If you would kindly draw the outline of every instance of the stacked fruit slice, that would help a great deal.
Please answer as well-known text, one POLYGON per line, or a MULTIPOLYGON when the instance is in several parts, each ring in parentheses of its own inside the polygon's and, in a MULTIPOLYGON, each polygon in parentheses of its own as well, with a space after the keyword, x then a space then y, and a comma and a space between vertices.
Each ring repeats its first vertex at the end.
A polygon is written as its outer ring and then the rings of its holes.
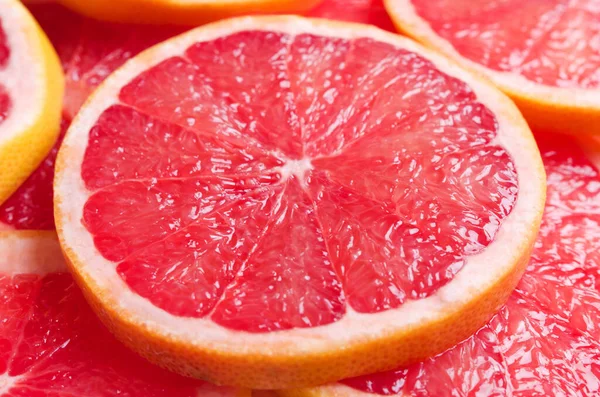
POLYGON ((269 388, 314 384, 396 366, 440 352, 468 336, 487 321, 508 296, 521 275, 535 237, 543 208, 545 178, 534 139, 513 104, 494 88, 408 40, 365 26, 286 17, 260 17, 229 20, 194 30, 144 52, 108 78, 76 117, 58 157, 55 203, 60 240, 77 279, 102 318, 123 341, 149 359, 180 372, 225 384, 269 388))

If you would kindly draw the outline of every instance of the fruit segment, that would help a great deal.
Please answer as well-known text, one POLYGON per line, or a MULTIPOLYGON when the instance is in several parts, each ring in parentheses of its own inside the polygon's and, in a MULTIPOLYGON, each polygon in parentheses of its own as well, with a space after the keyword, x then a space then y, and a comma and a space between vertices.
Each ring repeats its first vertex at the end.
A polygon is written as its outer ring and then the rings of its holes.
POLYGON ((117 263, 117 271, 130 288, 162 309, 179 316, 209 317, 227 328, 255 332, 319 326, 339 320, 348 308, 367 314, 401 306, 407 299, 426 298, 454 277, 468 256, 479 253, 492 242, 503 220, 512 210, 519 190, 514 165, 507 153, 493 142, 498 130, 497 121, 466 84, 439 71, 428 61, 414 53, 366 38, 345 39, 306 34, 297 35, 249 30, 194 44, 183 55, 168 58, 136 77, 119 92, 120 104, 105 110, 92 128, 80 175, 91 193, 83 212, 83 222, 104 258, 117 263))
POLYGON ((600 392, 600 347, 598 343, 600 314, 600 255, 600 173, 571 138, 538 136, 548 178, 548 196, 545 213, 538 240, 525 275, 507 303, 489 323, 470 338, 444 353, 427 361, 398 370, 346 380, 342 383, 355 389, 381 395, 472 395, 479 394, 493 396, 537 394, 593 396, 600 392))

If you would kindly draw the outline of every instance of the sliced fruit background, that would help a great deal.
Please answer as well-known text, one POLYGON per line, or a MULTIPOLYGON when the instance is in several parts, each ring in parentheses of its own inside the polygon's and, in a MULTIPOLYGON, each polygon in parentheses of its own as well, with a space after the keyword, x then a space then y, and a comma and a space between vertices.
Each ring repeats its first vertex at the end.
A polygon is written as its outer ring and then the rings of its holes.
POLYGON ((66 268, 57 240, 53 236, 10 232, 0 232, 0 288, 3 303, 0 307, 0 393, 1 397, 54 396, 58 397, 81 396, 97 397, 104 396, 186 396, 243 397, 251 394, 231 388, 217 387, 204 382, 183 378, 154 366, 139 357, 119 343, 105 328, 90 309, 66 268))
MULTIPOLYGON (((397 394, 411 390, 415 394, 436 392, 442 396, 449 392, 466 394, 480 392, 490 395, 505 395, 509 389, 519 394, 519 383, 541 394, 553 395, 565 390, 578 395, 595 395, 597 391, 594 386, 597 381, 597 367, 588 365, 591 358, 598 359, 590 352, 598 347, 589 339, 597 339, 593 325, 598 307, 595 289, 595 281, 599 259, 594 253, 598 251, 596 233, 598 222, 588 211, 597 211, 598 172, 572 141, 565 138, 542 138, 544 161, 548 173, 549 199, 540 238, 534 252, 535 271, 530 269, 510 301, 487 327, 455 348, 440 356, 409 368, 377 376, 355 379, 335 388, 336 395, 357 395, 357 390, 377 389, 380 394, 397 394), (508 331, 514 332, 515 337, 500 344, 498 335, 506 335, 508 331), (557 352, 572 357, 573 361, 561 360, 557 352), (560 215, 548 217, 551 210, 560 215), (563 288, 561 282, 576 288, 563 288), (552 389, 556 385, 560 385, 561 389, 552 389), (472 364, 465 369, 465 362, 472 364)), ((8 215, 15 210, 2 209, 1 221, 22 229, 35 228, 51 228, 50 211, 38 211, 44 207, 44 199, 37 204, 38 193, 24 189, 22 198, 13 202, 24 203, 23 212, 16 216, 8 215)), ((385 18, 372 18, 372 9, 362 7, 369 1, 350 3, 343 14, 344 7, 329 1, 314 11, 315 16, 335 17, 380 22, 385 29, 389 26, 385 18), (357 4, 357 12, 349 11, 357 4)), ((96 81, 82 83, 82 95, 73 95, 75 105, 64 113, 73 115, 86 95, 85 85, 95 86, 104 78, 84 80, 75 71, 73 81, 96 81)), ((105 59, 128 58, 130 54, 114 55, 121 53, 114 47, 97 65, 97 73, 105 76, 110 68, 104 69, 102 63, 105 59)), ((329 394, 335 390, 328 388, 318 388, 310 392, 329 394)), ((48 195, 52 193, 48 183, 41 191, 48 195)), ((40 180, 51 180, 42 174, 40 180)), ((67 125, 72 117, 65 116, 67 125)), ((39 184, 34 182, 29 185, 35 187, 39 184)), ((46 208, 52 206, 46 200, 46 208)))
POLYGON ((515 101, 534 130, 579 134, 600 134, 600 11, 600 2, 596 0, 537 0, 522 2, 515 0, 492 1, 402 0, 385 0, 386 8, 400 31, 445 54, 463 65, 486 75, 515 101))
POLYGON ((0 9, 0 204, 4 202, 23 182, 45 157, 56 140, 59 130, 60 112, 64 87, 63 78, 58 59, 47 38, 33 18, 18 0, 4 0, 0 9))

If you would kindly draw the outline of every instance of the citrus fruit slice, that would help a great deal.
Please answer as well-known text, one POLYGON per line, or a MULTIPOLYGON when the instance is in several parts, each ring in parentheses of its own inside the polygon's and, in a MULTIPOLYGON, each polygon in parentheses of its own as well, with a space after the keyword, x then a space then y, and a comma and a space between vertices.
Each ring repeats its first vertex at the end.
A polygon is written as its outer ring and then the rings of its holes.
POLYGON ((53 233, 0 232, 0 293, 4 302, 0 307, 0 394, 4 397, 40 396, 79 396, 94 397, 120 395, 145 397, 152 396, 202 396, 221 397, 248 396, 251 394, 231 388, 219 387, 203 382, 184 378, 153 366, 124 347, 103 327, 87 304, 72 278, 67 272, 57 239, 53 233))
POLYGON ((386 7, 395 24, 400 31, 443 53, 464 65, 484 74, 515 101, 534 130, 575 133, 600 134, 600 43, 600 3, 596 0, 569 1, 565 0, 538 0, 523 2, 513 0, 473 2, 469 1, 425 0, 385 0, 386 7))
POLYGON ((21 3, 15 0, 4 0, 0 9, 0 203, 4 202, 19 186, 39 164, 50 150, 56 139, 59 131, 61 101, 63 90, 63 79, 58 60, 49 42, 35 21, 21 3))
POLYGON ((171 36, 181 32, 183 28, 163 27, 152 27, 101 22, 91 20, 74 13, 59 5, 51 4, 30 5, 29 9, 48 36, 60 58, 66 79, 66 86, 60 135, 51 151, 38 167, 28 178, 0 207, 0 229, 39 230, 54 230, 54 223, 52 197, 52 183, 54 175, 54 162, 63 137, 72 119, 88 96, 107 75, 127 60, 142 50, 171 36))
POLYGON ((311 17, 325 18, 330 19, 371 24, 386 30, 394 31, 394 27, 386 11, 382 0, 324 0, 321 4, 310 11, 307 15, 311 17))
POLYGON ((545 178, 536 143, 514 104, 496 89, 409 40, 366 25, 288 17, 248 17, 211 24, 169 40, 138 55, 112 74, 95 92, 73 121, 59 154, 55 184, 55 214, 62 247, 86 295, 117 336, 152 361, 182 373, 225 384, 267 389, 314 384, 413 361, 443 350, 477 330, 500 307, 518 281, 537 233, 545 195, 545 178))
POLYGON ((285 396, 311 396, 362 397, 378 395, 451 396, 527 396, 532 395, 567 396, 597 396, 600 392, 600 232, 600 162, 592 163, 571 138, 540 136, 538 136, 548 178, 548 198, 540 233, 528 267, 519 285, 506 304, 490 322, 471 337, 444 353, 429 360, 393 371, 346 380, 338 384, 311 389, 282 392, 285 396))
POLYGON ((117 2, 110 0, 58 0, 64 5, 86 16, 98 19, 118 22, 164 24, 196 25, 232 16, 249 14, 270 13, 292 13, 305 12, 318 4, 321 0, 196 0, 121 0, 117 2))

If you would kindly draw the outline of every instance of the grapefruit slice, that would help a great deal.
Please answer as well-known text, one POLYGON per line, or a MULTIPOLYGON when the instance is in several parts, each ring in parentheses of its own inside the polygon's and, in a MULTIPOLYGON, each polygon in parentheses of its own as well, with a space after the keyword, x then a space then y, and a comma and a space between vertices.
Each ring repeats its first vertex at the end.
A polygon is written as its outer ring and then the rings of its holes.
POLYGON ((396 26, 400 31, 437 50, 466 66, 484 74, 515 101, 533 130, 593 134, 600 134, 600 26, 600 3, 596 0, 537 0, 524 2, 513 0, 473 2, 469 1, 425 0, 385 0, 386 7, 396 26))
POLYGON ((59 132, 61 101, 63 90, 63 79, 58 60, 49 42, 35 21, 21 3, 16 0, 4 0, 0 9, 0 204, 8 198, 40 163, 49 152, 59 132))
POLYGON ((389 31, 394 31, 394 26, 384 7, 383 0, 326 0, 309 12, 308 16, 313 17, 371 24, 389 31))
POLYGON ((56 155, 65 133, 72 119, 88 96, 109 74, 127 60, 144 49, 165 39, 183 31, 180 27, 155 27, 99 22, 88 19, 72 12, 62 6, 53 4, 30 5, 29 9, 48 36, 60 58, 66 79, 66 86, 60 135, 51 151, 39 166, 28 178, 0 207, 0 229, 35 230, 54 230, 54 223, 52 197, 52 185, 56 155))
POLYGON ((220 397, 249 396, 250 393, 184 378, 151 365, 121 345, 101 324, 87 304, 72 278, 67 272, 57 239, 52 233, 0 232, 0 293, 4 301, 0 308, 0 393, 3 397, 42 396, 79 396, 94 397, 118 395, 147 397, 152 396, 203 396, 220 397))
POLYGON ((218 383, 267 389, 316 384, 411 362, 446 349, 483 325, 507 298, 522 273, 538 229, 545 193, 545 176, 535 141, 513 103, 491 86, 409 40, 366 25, 288 17, 250 17, 223 21, 194 30, 143 52, 110 76, 95 92, 73 121, 59 154, 55 184, 55 216, 61 244, 78 281, 99 314, 120 339, 151 360, 179 372, 218 383))
POLYGON ((86 16, 97 19, 118 22, 164 24, 196 25, 232 16, 249 14, 270 13, 292 13, 305 12, 318 4, 322 0, 185 0, 121 0, 117 2, 110 0, 58 0, 64 5, 86 16))
POLYGON ((506 304, 492 320, 470 338, 435 358, 393 371, 346 380, 338 384, 311 389, 281 392, 285 396, 311 396, 362 397, 378 395, 484 396, 539 395, 597 396, 600 392, 600 245, 600 162, 592 163, 572 138, 538 136, 548 178, 548 198, 540 233, 528 267, 519 285, 506 304))

